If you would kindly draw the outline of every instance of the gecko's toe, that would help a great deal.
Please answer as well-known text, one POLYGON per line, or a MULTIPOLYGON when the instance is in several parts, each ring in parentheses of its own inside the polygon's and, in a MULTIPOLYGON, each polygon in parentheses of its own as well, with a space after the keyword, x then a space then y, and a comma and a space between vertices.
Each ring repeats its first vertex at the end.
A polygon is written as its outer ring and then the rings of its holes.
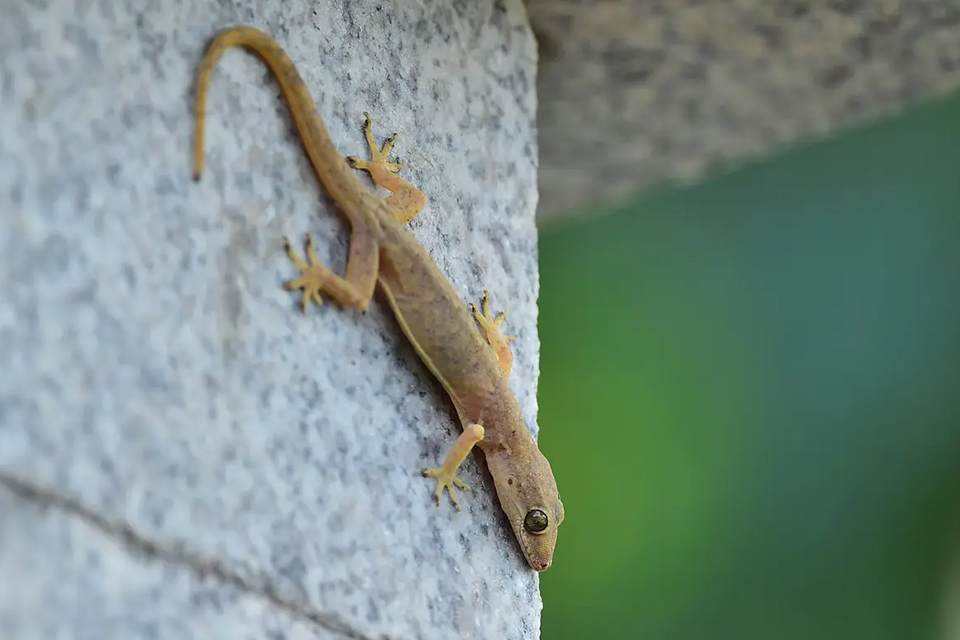
POLYGON ((289 257, 301 273, 299 277, 284 283, 284 287, 288 290, 302 290, 301 303, 301 310, 305 313, 312 302, 319 306, 324 302, 321 295, 330 273, 318 260, 314 251, 312 239, 308 234, 305 239, 306 249, 306 260, 299 256, 288 238, 284 237, 284 247, 289 257))
POLYGON ((429 468, 422 471, 423 477, 431 477, 436 479, 435 495, 437 506, 440 507, 442 503, 442 497, 444 489, 448 492, 451 502, 458 512, 462 510, 459 501, 455 488, 459 488, 465 491, 471 491, 470 487, 454 474, 442 468, 429 468))

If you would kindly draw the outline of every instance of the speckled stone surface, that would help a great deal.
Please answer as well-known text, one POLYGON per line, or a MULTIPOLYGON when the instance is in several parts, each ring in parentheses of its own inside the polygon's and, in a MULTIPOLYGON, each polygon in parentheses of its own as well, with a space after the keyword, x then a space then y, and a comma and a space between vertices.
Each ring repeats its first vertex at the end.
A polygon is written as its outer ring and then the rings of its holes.
POLYGON ((323 620, 323 625, 288 607, 205 572, 158 557, 154 550, 118 540, 119 531, 106 531, 61 504, 53 505, 35 495, 19 495, 4 488, 0 494, 0 566, 4 569, 0 589, 0 637, 5 639, 74 638, 81 640, 180 638, 184 640, 230 637, 239 640, 262 640, 266 638, 337 640, 351 635, 334 620, 323 620))
POLYGON ((310 170, 275 85, 262 63, 241 49, 227 52, 214 75, 209 105, 207 169, 201 183, 190 180, 194 70, 209 39, 225 25, 248 23, 274 35, 297 63, 342 151, 363 154, 362 111, 371 111, 378 139, 399 131, 395 155, 408 163, 402 174, 426 192, 431 202, 410 227, 468 303, 491 288, 495 308, 509 308, 508 331, 518 336, 512 384, 531 430, 537 414, 535 44, 520 2, 312 2, 49 2, 6 3, 0 11, 0 488, 0 576, 17 597, 0 597, 0 638, 206 638, 271 637, 512 640, 540 637, 538 578, 526 566, 478 460, 468 460, 463 478, 474 487, 461 514, 432 503, 432 486, 418 470, 436 464, 459 432, 452 407, 378 299, 363 315, 330 304, 300 315, 296 295, 281 288, 295 274, 282 249, 282 237, 314 233, 321 259, 342 271, 347 232, 310 170))
POLYGON ((541 157, 539 218, 541 222, 576 212, 576 208, 605 199, 614 199, 664 180, 687 180, 808 136, 821 136, 837 128, 890 112, 916 101, 960 88, 960 4, 951 0, 738 0, 717 3, 694 0, 606 0, 598 3, 573 0, 526 0, 530 20, 540 42, 538 125, 541 157))

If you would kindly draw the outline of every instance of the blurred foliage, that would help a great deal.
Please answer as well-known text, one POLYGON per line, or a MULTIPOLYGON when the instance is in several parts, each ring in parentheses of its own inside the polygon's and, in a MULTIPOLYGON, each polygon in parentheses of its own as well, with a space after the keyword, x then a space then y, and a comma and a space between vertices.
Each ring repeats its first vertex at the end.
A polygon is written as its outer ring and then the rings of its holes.
POLYGON ((952 97, 828 140, 805 145, 688 188, 664 189, 587 220, 546 228, 541 235, 541 445, 556 471, 566 512, 554 565, 542 578, 544 639, 883 639, 944 638, 944 613, 960 603, 944 591, 952 559, 960 553, 960 277, 960 97, 952 97))

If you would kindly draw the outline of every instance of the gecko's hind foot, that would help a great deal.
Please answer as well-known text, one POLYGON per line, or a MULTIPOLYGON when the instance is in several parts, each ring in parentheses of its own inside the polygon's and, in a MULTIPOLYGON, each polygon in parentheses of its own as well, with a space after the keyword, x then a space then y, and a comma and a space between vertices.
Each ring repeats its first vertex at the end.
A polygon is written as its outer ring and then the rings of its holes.
POLYGON ((287 290, 302 290, 301 310, 305 313, 311 301, 320 306, 323 302, 321 293, 331 273, 317 258, 311 236, 307 233, 305 241, 305 248, 306 260, 302 259, 296 252, 288 238, 284 238, 285 251, 300 271, 300 277, 288 282, 284 285, 287 290))
POLYGON ((443 490, 447 489, 451 501, 458 512, 462 510, 454 487, 459 488, 465 491, 470 491, 470 487, 461 480, 453 473, 448 471, 442 467, 430 468, 422 470, 422 476, 436 478, 437 483, 435 491, 435 498, 438 507, 441 506, 443 490))
POLYGON ((406 163, 402 162, 389 162, 389 155, 396 143, 398 134, 394 133, 386 140, 382 146, 377 145, 372 132, 372 122, 369 113, 364 112, 365 122, 363 128, 364 133, 371 156, 371 160, 362 160, 354 156, 348 156, 346 159, 353 168, 366 171, 371 174, 378 169, 384 170, 395 175, 406 163))

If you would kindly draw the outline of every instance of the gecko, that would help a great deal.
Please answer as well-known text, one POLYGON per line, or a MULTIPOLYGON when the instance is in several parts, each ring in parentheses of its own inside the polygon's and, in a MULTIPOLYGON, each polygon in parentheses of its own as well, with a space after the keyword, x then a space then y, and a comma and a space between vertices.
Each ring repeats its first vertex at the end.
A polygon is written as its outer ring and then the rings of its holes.
POLYGON ((194 181, 200 179, 203 167, 206 98, 212 73, 223 52, 232 47, 243 47, 258 56, 274 74, 295 125, 300 141, 319 180, 330 195, 350 226, 349 247, 344 277, 336 274, 317 259, 311 235, 307 234, 302 258, 287 237, 283 247, 300 274, 284 286, 289 290, 301 292, 300 307, 305 314, 310 305, 322 303, 324 294, 346 309, 366 311, 378 285, 402 331, 430 372, 437 378, 452 401, 463 428, 439 467, 423 469, 421 475, 435 479, 435 500, 440 507, 445 489, 455 509, 461 511, 456 489, 471 490, 456 474, 461 464, 472 450, 479 449, 492 477, 498 499, 529 566, 537 572, 550 568, 564 511, 553 472, 524 423, 519 405, 508 383, 512 365, 511 338, 500 332, 505 313, 493 317, 489 309, 489 294, 485 290, 481 309, 463 304, 454 287, 405 225, 427 205, 426 195, 397 175, 403 163, 388 160, 398 137, 396 132, 380 146, 375 142, 370 115, 365 112, 363 130, 371 159, 344 157, 334 144, 310 93, 290 57, 274 39, 253 27, 235 26, 220 31, 209 44, 198 68, 195 109, 194 181), (377 185, 391 192, 385 199, 372 194, 358 179, 357 171, 365 171, 377 185))

